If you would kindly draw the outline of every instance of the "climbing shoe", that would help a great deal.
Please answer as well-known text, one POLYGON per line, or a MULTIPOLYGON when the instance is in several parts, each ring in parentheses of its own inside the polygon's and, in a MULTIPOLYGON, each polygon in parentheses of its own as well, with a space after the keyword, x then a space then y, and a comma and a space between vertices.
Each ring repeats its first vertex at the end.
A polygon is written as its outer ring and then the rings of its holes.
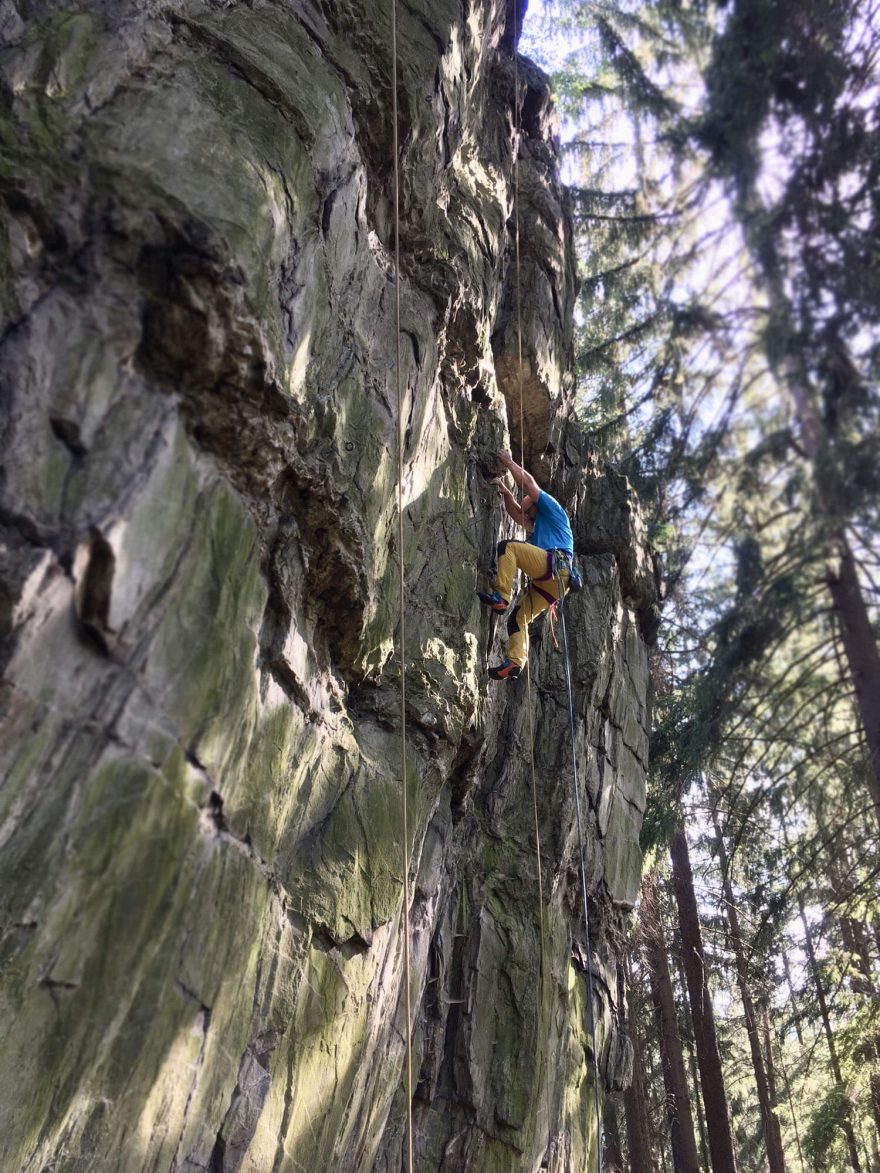
POLYGON ((506 659, 499 664, 489 668, 488 673, 491 678, 496 680, 515 679, 519 677, 521 670, 520 666, 514 663, 510 659, 506 659))
POLYGON ((491 594, 483 592, 476 592, 479 600, 496 612, 504 612, 507 608, 508 604, 501 596, 499 592, 495 589, 491 594))

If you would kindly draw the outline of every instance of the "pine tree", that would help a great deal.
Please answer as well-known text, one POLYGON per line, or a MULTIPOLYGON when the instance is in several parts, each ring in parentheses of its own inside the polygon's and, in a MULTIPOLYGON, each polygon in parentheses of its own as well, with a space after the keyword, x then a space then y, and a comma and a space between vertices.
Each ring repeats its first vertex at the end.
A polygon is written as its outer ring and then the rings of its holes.
POLYGON ((650 871, 643 879, 641 894, 640 933, 648 970, 661 1054, 666 1095, 666 1112, 676 1173, 699 1173, 700 1166, 696 1144, 692 1111, 682 1045, 679 1033, 671 973, 668 962, 668 948, 659 899, 657 875, 650 871))

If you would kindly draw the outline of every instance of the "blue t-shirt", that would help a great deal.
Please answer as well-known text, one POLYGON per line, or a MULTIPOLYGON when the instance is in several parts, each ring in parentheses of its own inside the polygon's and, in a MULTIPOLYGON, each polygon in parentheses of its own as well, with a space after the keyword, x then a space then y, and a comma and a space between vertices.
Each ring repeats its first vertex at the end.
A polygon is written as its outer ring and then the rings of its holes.
POLYGON ((529 539, 532 544, 546 550, 553 549, 564 549, 573 555, 573 535, 567 514, 556 500, 545 491, 541 491, 536 503, 537 512, 532 533, 529 539))

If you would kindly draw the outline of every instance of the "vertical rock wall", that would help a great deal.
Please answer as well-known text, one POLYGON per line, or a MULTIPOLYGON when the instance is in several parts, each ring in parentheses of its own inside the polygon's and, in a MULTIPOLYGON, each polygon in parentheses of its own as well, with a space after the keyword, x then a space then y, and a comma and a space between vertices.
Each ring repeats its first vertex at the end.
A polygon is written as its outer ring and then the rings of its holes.
POLYGON ((30 1172, 401 1170, 405 1121, 400 749, 397 572, 402 552, 406 575, 406 719, 413 889, 411 916, 415 1150, 418 1170, 584 1170, 596 1145, 585 965, 594 972, 603 1077, 610 1083, 627 1075, 616 962, 621 923, 638 890, 647 724, 645 630, 655 587, 627 483, 598 468, 571 418, 572 233, 555 175, 546 83, 520 61, 524 447, 528 463, 572 511, 586 588, 568 604, 593 940, 583 943, 562 658, 547 638, 533 646, 532 720, 524 682, 486 687, 493 627, 472 594, 487 578, 501 519, 488 480, 497 448, 520 445, 512 237, 514 69, 504 0, 420 0, 400 6, 402 350, 405 406, 405 550, 397 544, 389 8, 368 1, 0 0, 0 430, 0 705, 0 1168, 30 1172), (538 900, 534 818, 542 843, 543 913, 538 900))

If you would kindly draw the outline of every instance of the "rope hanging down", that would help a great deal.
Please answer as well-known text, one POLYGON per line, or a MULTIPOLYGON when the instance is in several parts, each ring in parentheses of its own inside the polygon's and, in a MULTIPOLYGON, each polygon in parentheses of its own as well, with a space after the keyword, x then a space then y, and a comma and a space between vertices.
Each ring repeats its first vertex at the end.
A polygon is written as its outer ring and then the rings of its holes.
POLYGON ((588 995, 593 1063, 593 1071, 597 1132, 597 1171, 603 1173, 603 1132, 600 1105, 598 1055, 594 1003, 594 991, 590 958, 590 935, 584 848, 575 738, 575 729, 573 707, 573 695, 565 614, 565 603, 561 573, 557 569, 556 576, 560 593, 558 607, 562 637, 568 707, 568 714, 572 764, 572 771, 579 850, 579 867, 583 907, 587 955, 586 960, 588 995))
MULTIPOLYGON (((603 1134, 600 1104, 599 1079, 592 973, 589 961, 590 935, 578 774, 576 757, 572 686, 564 611, 564 591, 561 574, 557 571, 559 593, 558 606, 562 630, 568 705, 568 712, 579 850, 579 867, 583 902, 587 958, 588 995, 593 1059, 593 1070, 597 1132, 597 1173, 603 1170, 603 1134)), ((523 349, 522 344, 519 168, 520 120, 518 56, 518 27, 516 6, 514 2, 513 11, 514 108, 515 131, 513 167, 514 183, 515 273, 520 443, 520 466, 524 467, 523 349)), ((532 792, 534 813, 540 924, 542 990, 544 976, 545 938, 541 852, 534 753, 534 734, 530 662, 527 658, 526 665, 527 695, 532 792)), ((548 1071, 548 1126, 550 1120, 548 1071)))
POLYGON ((407 1172, 413 1173, 413 1124, 412 1107, 413 1089, 412 1066, 412 1026, 410 960, 410 937, 409 844, 406 747, 406 696, 404 535, 403 512, 404 435, 401 381, 400 270, 399 159, 398 131, 397 38, 396 0, 391 0, 392 52, 393 156, 394 180, 393 187, 395 275, 395 366, 397 421, 397 484, 399 579, 399 651, 401 680, 400 693, 402 827, 403 908, 401 917, 404 941, 405 1025, 406 1050, 407 1172))
MULTIPOLYGON (((519 34, 517 11, 514 2, 513 13, 513 45, 514 89, 513 102, 514 124, 513 163, 514 197, 515 289, 517 331, 517 357, 520 446, 520 467, 524 469, 524 410, 521 281, 519 170, 519 153, 521 133, 519 90, 518 53, 517 47, 519 34)), ((530 768, 536 855, 540 944, 541 1001, 543 1005, 545 987, 546 949, 541 846, 534 748, 534 724, 530 660, 526 658, 526 673, 530 768)), ((551 1125, 549 1068, 546 1077, 546 1107, 548 1132, 551 1125)))
MULTIPOLYGON (((396 0, 391 0, 392 56, 394 251, 395 257, 395 366, 397 425, 397 483, 399 568, 399 651, 401 670, 401 700, 400 704, 401 748, 402 834, 404 967, 406 1036, 407 1172, 413 1173, 412 1060, 411 1024, 409 847, 406 748, 405 599, 403 500, 404 448, 403 410, 401 381, 399 164, 396 0)), ((521 281, 518 160, 520 132, 516 10, 514 5, 514 105, 515 115, 514 182, 516 289, 519 408, 520 412, 520 465, 524 468, 524 434, 521 281)), ((562 629, 579 852, 579 861, 587 950, 589 955, 590 938, 582 827, 575 743, 572 691, 562 581, 557 571, 557 579, 560 591, 559 608, 562 629)), ((540 840, 538 821, 530 670, 527 662, 527 675, 532 781, 537 857, 543 979, 544 933, 540 840)), ((592 976, 588 956, 587 971, 597 1127, 597 1173, 602 1173, 602 1127, 599 1097, 599 1077, 592 976)))

